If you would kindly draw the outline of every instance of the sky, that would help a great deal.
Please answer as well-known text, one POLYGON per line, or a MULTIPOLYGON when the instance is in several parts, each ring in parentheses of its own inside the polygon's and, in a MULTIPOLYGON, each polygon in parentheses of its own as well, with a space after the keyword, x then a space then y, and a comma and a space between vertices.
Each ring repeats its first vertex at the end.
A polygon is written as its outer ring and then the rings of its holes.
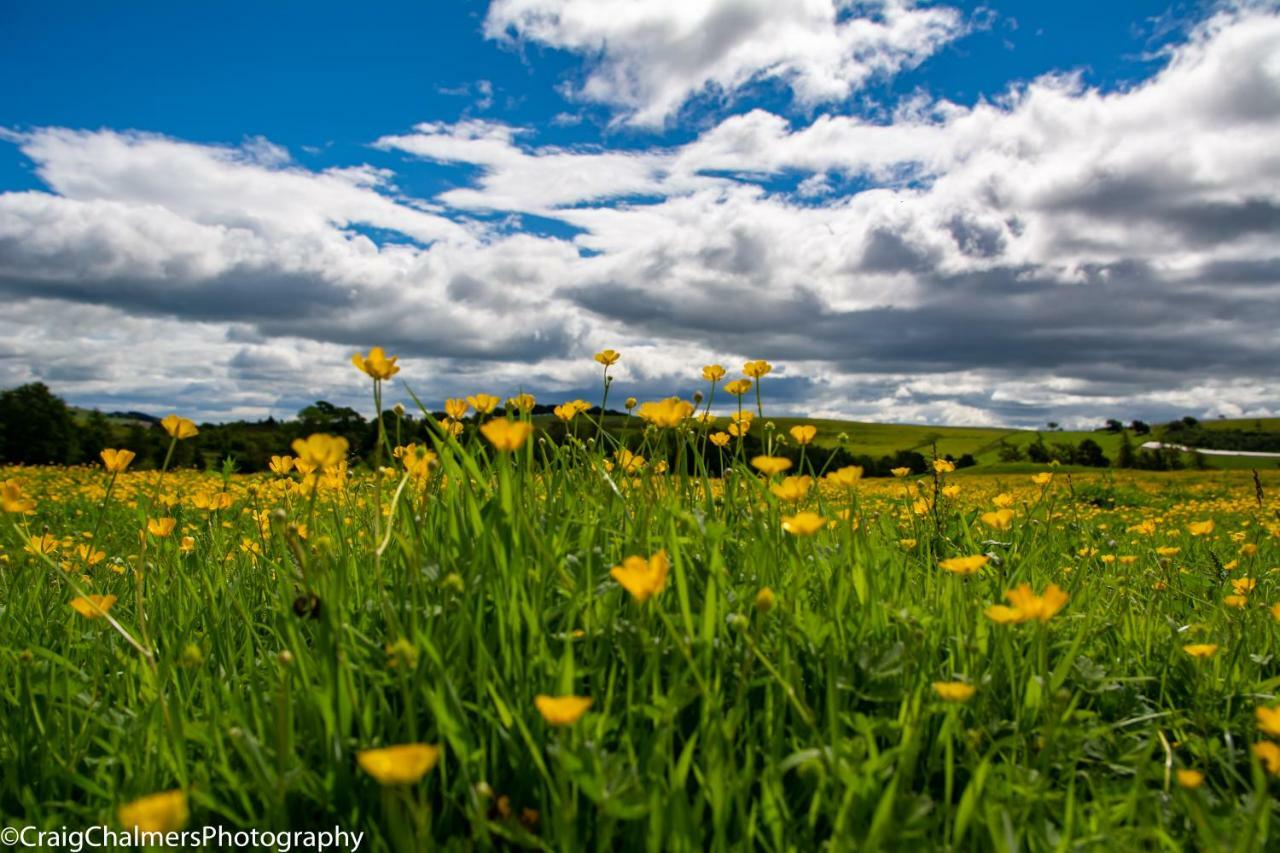
POLYGON ((387 400, 413 393, 435 409, 457 394, 533 392, 542 402, 599 398, 598 349, 620 350, 613 394, 651 399, 700 390, 702 364, 770 360, 762 391, 772 413, 955 425, 1090 425, 1109 419, 1280 415, 1275 353, 1280 345, 1280 4, 1256 2, 925 3, 906 0, 486 0, 181 4, 5 0, 0 18, 0 389, 38 380, 80 407, 179 413, 202 421, 289 416, 316 398, 370 409, 350 354, 381 344, 404 366, 387 400))

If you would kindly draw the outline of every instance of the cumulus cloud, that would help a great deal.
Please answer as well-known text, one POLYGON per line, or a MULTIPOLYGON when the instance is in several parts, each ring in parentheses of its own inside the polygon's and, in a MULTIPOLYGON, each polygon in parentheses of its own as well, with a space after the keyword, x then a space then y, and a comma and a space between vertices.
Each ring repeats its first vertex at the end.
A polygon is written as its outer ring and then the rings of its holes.
MULTIPOLYGON (((683 144, 634 148, 540 145, 534 131, 493 121, 430 122, 373 141, 374 150, 467 169, 464 183, 428 199, 408 197, 387 168, 305 169, 267 140, 215 147, 137 133, 48 129, 11 134, 48 189, 0 194, 0 295, 9 310, 0 326, 0 380, 42 377, 84 401, 151 400, 149 386, 181 394, 200 412, 288 411, 295 402, 360 390, 345 374, 348 351, 378 342, 416 362, 424 394, 527 389, 553 396, 589 396, 597 376, 586 354, 605 345, 625 350, 618 379, 642 395, 693 391, 698 363, 766 356, 779 364, 769 391, 786 411, 933 422, 1022 424, 1120 415, 1259 414, 1280 409, 1268 371, 1280 335, 1280 16, 1249 6, 1215 15, 1169 52, 1164 69, 1120 92, 1092 90, 1071 74, 1044 76, 971 106, 912 99, 880 121, 837 112, 799 120, 756 108, 728 117, 683 144), (156 336, 145 372, 131 371, 132 352, 96 331, 66 336, 39 361, 36 338, 54 337, 65 316, 79 329, 105 324, 134 337, 156 336), (523 215, 556 219, 573 237, 538 236, 519 227, 523 215), (164 360, 164 344, 185 346, 190 358, 164 360)), ((541 2, 495 2, 488 26, 549 43, 569 26, 588 32, 597 14, 572 2, 544 21, 541 2)), ((743 85, 686 71, 687 91, 634 101, 635 114, 714 86, 743 85)), ((774 74, 802 90, 806 73, 779 60, 747 74, 774 74)), ((630 3, 633 27, 674 6, 630 3)), ((600 46, 597 73, 624 60, 612 46, 600 46)), ((893 5, 876 24, 921 11, 893 5)), ((751 23, 756 5, 725 3, 751 23)), ((854 26, 858 18, 836 13, 832 28, 854 26)))
POLYGON ((882 0, 870 3, 843 0, 718 0, 696 3, 676 0, 494 0, 484 23, 487 36, 498 39, 521 39, 589 56, 594 62, 575 95, 622 109, 625 122, 656 127, 671 118, 691 98, 706 94, 729 97, 755 81, 776 80, 788 86, 799 104, 808 106, 845 100, 875 75, 887 75, 919 63, 965 30, 962 16, 954 9, 937 6, 920 7, 908 0, 882 0))

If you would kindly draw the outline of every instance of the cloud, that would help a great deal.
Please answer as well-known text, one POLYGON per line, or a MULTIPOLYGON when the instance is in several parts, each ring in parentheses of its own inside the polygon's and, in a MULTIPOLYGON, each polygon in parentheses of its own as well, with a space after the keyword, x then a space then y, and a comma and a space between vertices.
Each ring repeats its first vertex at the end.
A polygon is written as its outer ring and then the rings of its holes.
POLYGON ((249 322, 262 332, 358 345, 374 337, 415 353, 479 358, 536 359, 565 349, 574 334, 541 295, 552 286, 543 278, 578 255, 572 247, 557 241, 489 234, 483 226, 459 222, 387 194, 389 175, 364 167, 315 173, 287 166, 277 152, 264 164, 260 142, 238 150, 197 145, 158 137, 108 132, 76 133, 55 129, 25 134, 20 144, 53 191, 0 194, 0 290, 16 298, 49 297, 114 306, 138 314, 180 316, 197 321, 249 322), (412 242, 378 244, 359 230, 361 226, 389 230, 412 242), (468 279, 502 291, 502 304, 458 284, 468 279), (500 336, 492 333, 514 311, 520 311, 524 323, 500 336))
POLYGON ((849 0, 716 0, 698 3, 674 0, 494 0, 485 21, 485 34, 492 39, 520 39, 585 55, 592 60, 589 73, 573 93, 582 99, 618 107, 626 123, 656 127, 671 119, 688 100, 703 95, 730 97, 754 82, 776 80, 788 87, 799 104, 806 107, 842 101, 877 75, 886 76, 919 63, 965 30, 963 18, 955 9, 938 6, 921 7, 907 0, 856 3, 849 0))
POLYGON ((797 121, 755 108, 727 118, 680 144, 644 147, 542 146, 533 130, 492 121, 430 122, 374 140, 371 156, 398 155, 460 170, 452 188, 428 199, 406 195, 395 171, 365 164, 310 171, 265 139, 220 147, 137 133, 44 129, 9 135, 33 163, 47 190, 0 194, 0 296, 9 310, 0 330, 0 381, 43 376, 81 401, 134 400, 139 407, 177 388, 198 412, 288 412, 311 396, 361 399, 345 357, 376 342, 405 357, 405 379, 430 399, 476 390, 590 397, 597 378, 588 354, 606 345, 625 351, 617 381, 642 396, 693 391, 701 363, 766 357, 778 364, 768 391, 785 410, 884 419, 1017 424, 1092 418, 1280 411, 1269 369, 1280 335, 1280 62, 1280 15, 1248 7, 1215 15, 1195 29, 1152 78, 1123 90, 1101 93, 1068 73, 1041 77, 971 106, 912 98, 878 120, 835 113, 797 121), (522 225, 533 216, 556 221, 555 237, 522 225), (156 340, 135 354, 121 340, 156 340), (183 358, 164 358, 165 346, 183 347, 183 358))

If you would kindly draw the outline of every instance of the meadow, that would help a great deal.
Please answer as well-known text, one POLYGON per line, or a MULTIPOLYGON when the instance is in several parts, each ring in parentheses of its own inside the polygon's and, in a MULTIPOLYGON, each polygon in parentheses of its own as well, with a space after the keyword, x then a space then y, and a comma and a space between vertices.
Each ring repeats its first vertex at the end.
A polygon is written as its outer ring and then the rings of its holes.
MULTIPOLYGON (((942 458, 925 474, 870 480, 853 467, 819 471, 771 451, 831 440, 832 424, 767 420, 770 365, 749 361, 741 378, 707 367, 707 398, 738 400, 738 416, 714 418, 691 400, 630 402, 625 447, 577 404, 559 407, 570 437, 553 444, 533 426, 529 395, 449 400, 428 444, 402 444, 388 418, 371 469, 350 467, 344 442, 321 433, 280 448, 267 475, 131 469, 127 448, 104 448, 100 466, 0 469, 0 825, 51 828, 99 825, 155 831, 207 826, 297 829, 338 825, 367 833, 362 849, 879 850, 1276 849, 1280 779, 1280 547, 1280 472, 1239 470, 1160 473, 1055 470, 959 474, 942 458), (742 453, 744 434, 762 438, 765 454, 742 453), (725 473, 712 478, 700 463, 718 453, 725 473)), ((376 349, 355 358, 380 411, 386 384, 405 380, 396 361, 376 349)), ((173 449, 198 427, 174 415, 163 421, 173 449)), ((605 392, 616 352, 598 354, 605 392)))

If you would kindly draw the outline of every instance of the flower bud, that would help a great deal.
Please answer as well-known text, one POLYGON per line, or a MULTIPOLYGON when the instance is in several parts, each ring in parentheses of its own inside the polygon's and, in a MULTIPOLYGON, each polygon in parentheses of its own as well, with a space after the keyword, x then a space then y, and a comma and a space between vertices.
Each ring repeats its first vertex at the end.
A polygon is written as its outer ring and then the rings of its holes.
POLYGON ((767 586, 760 589, 756 595, 754 605, 757 611, 762 614, 767 613, 775 607, 776 603, 776 597, 774 592, 767 586))

